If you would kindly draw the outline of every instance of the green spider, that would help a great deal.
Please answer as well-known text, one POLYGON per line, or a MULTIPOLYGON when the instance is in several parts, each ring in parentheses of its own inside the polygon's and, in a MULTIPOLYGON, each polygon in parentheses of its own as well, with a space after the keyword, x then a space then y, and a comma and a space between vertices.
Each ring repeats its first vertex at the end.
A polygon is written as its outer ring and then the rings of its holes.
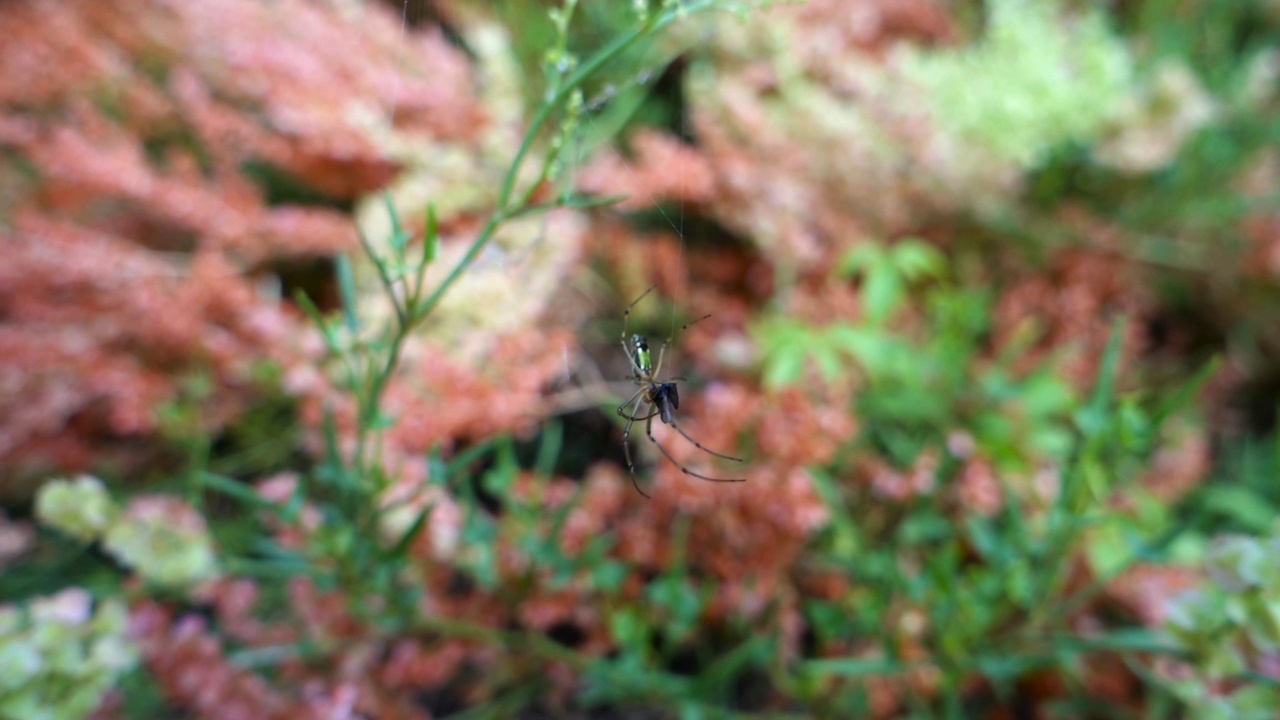
MULTIPOLYGON (((640 488, 637 480, 629 440, 631 430, 635 422, 644 421, 646 435, 668 460, 685 474, 708 481, 728 483, 745 482, 745 478, 716 478, 693 472, 677 461, 652 433, 652 421, 654 417, 669 425, 697 448, 713 456, 737 462, 744 460, 708 449, 688 435, 678 424, 674 412, 680 406, 676 381, 684 378, 676 378, 664 382, 659 377, 666 350, 674 338, 675 331, 660 347, 655 365, 646 337, 638 334, 627 335, 627 325, 632 309, 651 292, 657 285, 650 287, 624 310, 624 319, 620 342, 629 359, 631 370, 629 378, 640 387, 617 408, 617 414, 627 420, 623 435, 624 452, 633 484, 638 492, 646 498, 651 497, 640 488)), ((680 332, 711 315, 705 315, 681 326, 680 332)))

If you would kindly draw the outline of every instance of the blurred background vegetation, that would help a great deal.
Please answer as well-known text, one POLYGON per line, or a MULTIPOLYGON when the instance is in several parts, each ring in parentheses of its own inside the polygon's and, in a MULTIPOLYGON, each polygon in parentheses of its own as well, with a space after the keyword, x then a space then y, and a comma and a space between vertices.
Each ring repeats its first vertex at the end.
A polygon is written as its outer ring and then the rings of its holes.
POLYGON ((0 656, 0 718, 591 718, 704 717, 1277 718, 1280 706, 1280 95, 1280 4, 1274 0, 813 0, 806 2, 465 3, 448 0, 126 0, 0 3, 0 656), (618 405, 637 390, 622 320, 629 328, 666 349, 659 381, 679 383, 678 429, 731 462, 699 449, 657 418, 630 428, 630 473, 618 405))

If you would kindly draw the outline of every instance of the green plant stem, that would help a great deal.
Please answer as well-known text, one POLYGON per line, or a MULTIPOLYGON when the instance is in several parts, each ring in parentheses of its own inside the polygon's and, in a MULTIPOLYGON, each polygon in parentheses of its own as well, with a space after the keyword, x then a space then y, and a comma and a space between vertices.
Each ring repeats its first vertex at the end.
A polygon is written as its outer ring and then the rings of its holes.
MULTIPOLYGON (((495 211, 462 258, 416 312, 411 317, 411 322, 419 321, 433 310, 445 293, 474 261, 489 241, 500 224, 521 211, 528 203, 537 188, 536 182, 514 206, 509 205, 520 170, 534 143, 554 111, 562 104, 589 78, 609 62, 643 38, 665 28, 679 18, 709 9, 715 4, 713 0, 704 0, 667 9, 643 25, 624 32, 596 53, 569 76, 541 106, 535 115, 505 176, 497 200, 495 211)), ((540 176, 545 177, 545 167, 540 176)))
MULTIPOLYGON (((397 300, 393 291, 399 279, 375 253, 371 242, 361 233, 361 245, 375 265, 381 285, 394 306, 395 316, 378 343, 363 347, 365 362, 358 363, 363 379, 358 382, 353 372, 352 388, 357 404, 356 444, 351 465, 342 469, 355 475, 355 489, 364 497, 356 516, 359 537, 375 532, 379 512, 373 500, 382 489, 383 481, 376 457, 381 428, 380 413, 385 393, 396 370, 409 334, 437 308, 447 293, 485 249, 505 222, 537 210, 547 210, 568 205, 588 205, 566 195, 551 203, 533 205, 533 199, 550 174, 558 152, 555 145, 545 158, 534 182, 521 192, 517 188, 522 168, 554 115, 566 106, 589 78, 640 40, 656 34, 684 16, 712 8, 717 0, 701 0, 687 4, 669 3, 659 14, 621 33, 566 76, 558 75, 531 121, 501 183, 492 212, 469 246, 436 287, 423 298, 424 270, 433 253, 426 249, 417 269, 416 283, 407 283, 404 302, 397 300)), ((463 620, 441 617, 421 617, 415 613, 403 618, 404 629, 501 647, 515 653, 529 653, 544 661, 561 662, 577 672, 586 672, 595 661, 559 644, 540 633, 502 630, 463 620)), ((339 575, 358 583, 364 577, 363 555, 339 552, 339 575)), ((403 261, 403 243, 392 242, 399 261, 403 261)))
MULTIPOLYGON (((537 181, 512 206, 511 201, 520 170, 538 137, 553 113, 590 77, 641 39, 665 28, 680 18, 709 9, 715 5, 714 0, 703 1, 670 7, 647 22, 619 35, 570 74, 541 105, 525 134, 520 146, 504 177, 494 210, 463 256, 425 300, 411 305, 404 312, 396 305, 397 321, 395 331, 389 343, 386 359, 372 376, 366 396, 360 399, 359 426, 355 463, 357 468, 363 468, 368 444, 365 432, 375 422, 384 392, 398 364, 403 343, 410 331, 436 308, 446 293, 480 254, 502 224, 513 217, 523 214, 542 180, 546 178, 549 162, 542 168, 537 181)), ((365 250, 374 258, 371 248, 366 242, 365 250)), ((564 204, 558 201, 549 205, 548 209, 564 204)), ((379 267, 380 277, 386 272, 379 267)))

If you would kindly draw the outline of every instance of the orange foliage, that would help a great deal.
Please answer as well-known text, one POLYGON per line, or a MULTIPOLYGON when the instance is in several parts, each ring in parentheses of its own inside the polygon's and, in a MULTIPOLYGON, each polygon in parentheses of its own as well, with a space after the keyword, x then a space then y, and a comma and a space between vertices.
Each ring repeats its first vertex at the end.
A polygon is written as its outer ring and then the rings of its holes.
POLYGON ((110 457, 134 463, 138 444, 156 431, 155 409, 179 396, 183 375, 208 375, 216 388, 201 420, 209 433, 232 421, 255 396, 251 369, 264 359, 288 366, 307 361, 295 345, 302 326, 263 285, 269 269, 353 249, 355 236, 346 213, 316 204, 280 204, 261 183, 292 183, 329 205, 348 203, 384 185, 396 169, 370 137, 366 117, 394 109, 397 128, 440 138, 473 139, 484 125, 484 115, 473 96, 465 57, 435 30, 406 39, 395 16, 376 3, 363 6, 353 18, 330 6, 293 0, 269 4, 240 0, 191 3, 168 0, 132 0, 107 4, 85 1, 6 3, 0 6, 0 163, 0 241, 8 248, 0 276, 0 383, 7 410, 0 419, 0 463, 9 479, 49 470, 81 470, 110 457))
POLYGON ((142 651, 144 662, 169 700, 189 709, 199 718, 220 718, 228 720, 303 718, 322 717, 306 710, 301 704, 271 689, 263 679, 249 672, 236 668, 226 659, 216 637, 208 632, 203 621, 191 615, 174 623, 169 612, 156 603, 147 603, 135 609, 131 616, 131 635, 142 651))
MULTIPOLYGON (((0 159, 0 235, 7 250, 0 277, 0 461, 5 473, 83 469, 115 456, 129 457, 159 429, 155 409, 182 396, 184 376, 209 375, 216 390, 201 402, 201 424, 211 434, 231 423, 259 397, 252 369, 262 360, 284 368, 284 390, 300 397, 302 423, 314 429, 332 411, 346 451, 357 431, 353 401, 318 369, 322 349, 304 321, 262 286, 277 267, 352 250, 355 235, 343 207, 384 186, 398 169, 372 138, 370 116, 390 115, 398 129, 479 147, 490 118, 473 92, 469 60, 435 29, 408 39, 381 4, 153 0, 0 3, 0 159), (308 204, 285 204, 296 182, 308 204)), ((681 335, 665 376, 695 375, 681 386, 680 426, 708 448, 746 458, 742 465, 715 460, 657 421, 654 435, 680 464, 716 477, 747 477, 745 484, 715 484, 682 474, 635 427, 631 437, 635 456, 655 460, 651 502, 636 496, 621 465, 597 462, 580 482, 518 475, 508 499, 553 511, 572 503, 560 542, 569 557, 606 532, 616 539, 609 556, 635 568, 623 582, 624 599, 642 601, 645 579, 682 560, 714 590, 700 620, 715 628, 741 621, 774 623, 786 661, 802 655, 808 600, 847 597, 852 579, 806 563, 806 552, 833 512, 815 485, 815 467, 879 508, 937 496, 954 512, 994 516, 1006 503, 1002 478, 967 435, 952 430, 945 449, 959 465, 943 488, 943 448, 926 450, 904 471, 869 453, 844 458, 858 433, 856 376, 772 391, 755 384, 746 325, 787 275, 782 312, 813 327, 861 318, 857 288, 830 273, 844 251, 870 238, 927 232, 940 214, 1005 182, 1000 172, 966 185, 929 141, 929 122, 881 96, 855 68, 884 62, 894 41, 949 43, 956 30, 936 1, 814 2, 784 11, 807 42, 795 45, 797 72, 857 107, 882 136, 842 144, 842 136, 778 122, 772 112, 780 78, 746 38, 728 39, 715 95, 690 100, 695 146, 652 132, 633 138, 633 158, 600 158, 580 173, 579 187, 603 195, 626 193, 625 211, 672 199, 710 217, 744 240, 693 248, 669 232, 642 237, 604 214, 592 218, 590 257, 619 288, 619 308, 651 282, 695 315, 713 314, 681 335)), ((393 479, 392 497, 433 506, 429 525, 411 547, 426 616, 546 633, 567 625, 581 632, 572 649, 593 658, 616 650, 607 612, 578 578, 553 586, 516 538, 498 537, 496 589, 478 587, 455 562, 463 510, 444 487, 427 487, 426 453, 504 434, 527 436, 556 407, 547 394, 592 347, 579 348, 580 299, 558 297, 543 322, 499 335, 478 362, 426 340, 411 338, 381 409, 397 422, 382 435, 381 458, 393 479)), ((287 588, 293 623, 258 620, 256 583, 228 578, 202 588, 196 598, 212 606, 220 635, 251 648, 308 641, 334 648, 332 668, 290 660, 280 667, 281 690, 234 666, 205 622, 145 602, 134 609, 134 635, 165 697, 200 718, 427 717, 413 694, 470 683, 459 678, 494 665, 497 648, 435 637, 385 638, 352 616, 351 598, 298 579, 287 588)), ((1012 281, 997 302, 990 357, 1036 329, 1027 367, 1071 348, 1067 376, 1077 388, 1090 387, 1110 329, 1097 319, 1119 311, 1131 317, 1121 356, 1131 362, 1143 349, 1142 322, 1152 310, 1136 267, 1115 252, 1113 230, 1079 212, 1065 217, 1088 243, 1053 254, 1048 274, 1008 263, 1012 281)), ((941 686, 924 611, 906 603, 888 609, 889 632, 912 671, 868 682, 875 716, 900 711, 906 694, 931 697, 941 686)), ((1157 456, 1143 483, 1162 498, 1179 498, 1204 475, 1208 450, 1202 436, 1190 431, 1157 456)), ((1148 624, 1159 620, 1156 600, 1185 577, 1140 567, 1113 582, 1108 596, 1148 624)), ((308 505, 297 528, 276 528, 281 546, 299 548, 324 520, 308 505)), ((610 323, 601 375, 620 381, 628 372, 610 323)), ((1274 222, 1252 225, 1262 263, 1275 266, 1274 222)), ((261 495, 282 502, 298 479, 283 474, 260 485, 261 495)), ((1088 677, 1102 696, 1124 697, 1131 678, 1088 677)), ((565 667, 548 670, 558 691, 573 684, 565 667)), ((1055 496, 1053 471, 1036 478, 1055 496)), ((913 330, 920 314, 908 308, 903 324, 913 330)), ((451 229, 476 219, 443 218, 451 229)))

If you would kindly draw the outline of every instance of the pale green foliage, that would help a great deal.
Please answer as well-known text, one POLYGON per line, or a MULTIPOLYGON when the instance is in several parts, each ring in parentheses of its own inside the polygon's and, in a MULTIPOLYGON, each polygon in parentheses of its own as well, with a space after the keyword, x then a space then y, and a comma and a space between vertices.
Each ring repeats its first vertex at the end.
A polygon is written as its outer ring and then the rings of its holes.
POLYGON ((60 479, 49 482, 42 486, 36 499, 36 514, 41 521, 67 534, 82 540, 93 540, 103 533, 118 514, 118 509, 114 506, 101 480, 87 475, 81 475, 72 480, 60 479))
POLYGON ((875 324, 882 324, 903 302, 908 289, 908 283, 941 275, 945 268, 945 260, 937 250, 920 240, 912 239, 887 247, 873 242, 861 243, 846 254, 839 263, 837 273, 844 277, 858 277, 862 279, 860 295, 867 318, 875 324))
POLYGON ((1165 61, 1141 87, 1123 101, 1115 121, 1105 137, 1093 149, 1093 157, 1101 164, 1132 173, 1156 171, 1174 161, 1187 139, 1213 121, 1220 112, 1219 106, 1187 64, 1165 61))
POLYGON ((1132 61, 1126 46, 1108 30, 1098 12, 1077 16, 1063 16, 1059 1, 997 0, 990 1, 986 35, 969 48, 936 52, 913 57, 906 67, 907 75, 926 89, 936 121, 946 130, 966 142, 977 144, 996 156, 1024 166, 1034 164, 1051 146, 1070 141, 1084 142, 1093 139, 1117 113, 1132 84, 1132 61))
POLYGON ((764 385, 774 388, 798 382, 810 361, 816 366, 825 380, 832 381, 849 370, 851 359, 872 373, 888 350, 888 338, 882 336, 881 329, 891 316, 901 308, 913 283, 940 276, 946 271, 946 263, 941 254, 920 240, 909 239, 890 246, 871 241, 860 243, 842 257, 835 271, 838 276, 858 279, 866 327, 858 328, 838 323, 822 328, 812 328, 785 318, 767 318, 756 326, 755 333, 762 349, 764 385))
POLYGON ((52 597, 36 599, 24 608, 0 607, 0 720, 70 720, 85 717, 97 707, 104 692, 137 663, 137 653, 125 638, 127 612, 122 600, 107 600, 99 602, 95 611, 90 595, 81 588, 69 588, 52 597))
POLYGON ((1212 543, 1205 559, 1211 580, 1197 591, 1180 595, 1170 602, 1166 631, 1175 644, 1187 654, 1197 676, 1167 683, 1171 689, 1191 707, 1196 717, 1215 718, 1275 717, 1280 711, 1280 695, 1274 687, 1248 686, 1220 695, 1208 690, 1223 681, 1248 675, 1253 657, 1280 654, 1280 566, 1275 562, 1280 553, 1280 523, 1276 523, 1269 538, 1234 535, 1221 537, 1212 543))
POLYGON ((1072 444, 1069 420, 1081 401, 1047 361, 1032 371, 1012 369, 1027 346, 1011 343, 994 363, 988 356, 991 301, 986 294, 957 287, 948 277, 950 269, 943 255, 920 240, 907 240, 889 246, 868 241, 844 255, 834 273, 857 281, 862 315, 857 321, 839 320, 817 327, 784 315, 763 316, 750 330, 760 350, 762 381, 769 388, 802 384, 814 376, 831 383, 856 375, 861 378, 857 412, 870 438, 898 453, 894 460, 908 463, 927 442, 942 443, 946 434, 961 429, 974 439, 982 455, 1003 471, 1026 473, 1044 463, 1065 463, 1072 444), (904 324, 913 297, 916 301, 915 323, 904 324))
POLYGON ((133 568, 147 580, 164 586, 183 587, 215 578, 219 571, 211 539, 203 522, 195 512, 171 499, 143 498, 134 503, 161 502, 153 511, 131 512, 125 520, 112 524, 103 538, 104 547, 124 564, 133 568))
POLYGON ((81 476, 73 480, 55 480, 45 484, 39 491, 36 501, 37 516, 48 525, 86 542, 102 541, 107 550, 123 564, 135 570, 148 581, 171 587, 184 587, 216 577, 219 572, 212 540, 201 515, 178 499, 158 496, 136 499, 124 512, 113 502, 100 480, 89 476, 81 476))

